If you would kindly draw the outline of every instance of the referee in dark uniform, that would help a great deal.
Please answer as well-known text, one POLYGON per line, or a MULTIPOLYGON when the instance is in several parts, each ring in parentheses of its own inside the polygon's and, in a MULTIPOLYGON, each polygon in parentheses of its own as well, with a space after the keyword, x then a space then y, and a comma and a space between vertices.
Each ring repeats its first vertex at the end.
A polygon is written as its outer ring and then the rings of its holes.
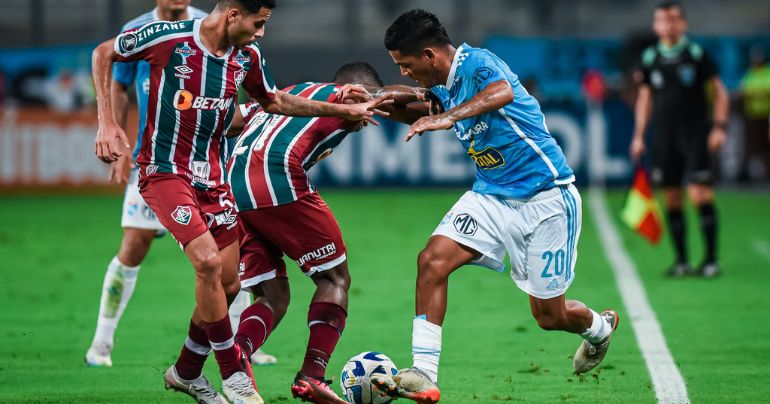
POLYGON ((724 144, 728 106, 728 95, 713 61, 702 47, 686 37, 687 23, 682 5, 673 1, 666 1, 655 7, 653 28, 660 41, 645 50, 642 57, 639 91, 635 109, 635 129, 630 149, 632 160, 637 161, 646 150, 644 136, 651 111, 654 138, 650 145, 653 166, 652 175, 653 181, 664 189, 667 219, 676 253, 676 261, 666 273, 670 276, 682 276, 694 273, 704 277, 715 277, 720 271, 717 262, 717 214, 714 203, 712 155, 724 144), (707 252, 697 271, 692 270, 688 262, 685 238, 686 225, 683 211, 684 184, 688 184, 689 197, 698 209, 707 252), (713 112, 709 112, 708 85, 714 95, 713 112))

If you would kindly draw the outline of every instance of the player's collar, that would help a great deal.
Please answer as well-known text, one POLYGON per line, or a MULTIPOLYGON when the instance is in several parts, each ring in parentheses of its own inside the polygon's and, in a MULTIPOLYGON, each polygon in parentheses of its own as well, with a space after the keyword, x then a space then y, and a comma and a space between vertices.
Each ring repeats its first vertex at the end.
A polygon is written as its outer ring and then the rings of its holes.
POLYGON ((159 13, 158 7, 155 7, 152 12, 154 22, 155 21, 160 21, 161 19, 159 13))
POLYGON ((450 89, 455 80, 456 72, 458 67, 461 62, 461 55, 463 52, 463 48, 468 46, 465 42, 457 48, 451 65, 449 74, 445 85, 447 89, 450 89))
POLYGON ((195 19, 193 26, 193 37, 196 44, 206 55, 214 58, 219 59, 228 60, 234 48, 231 46, 228 50, 224 55, 220 57, 213 54, 203 43, 200 37, 200 29, 203 19, 195 19))
POLYGON ((658 52, 665 57, 672 57, 677 55, 689 45, 689 39, 686 35, 682 35, 679 39, 676 44, 672 45, 671 47, 664 45, 662 41, 658 41, 658 52))

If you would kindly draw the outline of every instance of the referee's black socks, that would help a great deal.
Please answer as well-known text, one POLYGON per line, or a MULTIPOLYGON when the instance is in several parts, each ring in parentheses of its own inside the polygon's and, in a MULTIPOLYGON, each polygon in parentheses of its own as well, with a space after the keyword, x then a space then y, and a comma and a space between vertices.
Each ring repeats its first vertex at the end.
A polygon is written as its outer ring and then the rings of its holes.
POLYGON ((717 218, 717 213, 713 202, 709 202, 698 206, 698 211, 700 216, 701 226, 704 236, 706 250, 705 263, 716 263, 716 237, 718 221, 717 218))
POLYGON ((676 257, 677 263, 688 263, 685 239, 686 225, 683 210, 680 208, 676 208, 672 209, 667 209, 667 215, 668 223, 672 238, 675 247, 677 258, 676 257))

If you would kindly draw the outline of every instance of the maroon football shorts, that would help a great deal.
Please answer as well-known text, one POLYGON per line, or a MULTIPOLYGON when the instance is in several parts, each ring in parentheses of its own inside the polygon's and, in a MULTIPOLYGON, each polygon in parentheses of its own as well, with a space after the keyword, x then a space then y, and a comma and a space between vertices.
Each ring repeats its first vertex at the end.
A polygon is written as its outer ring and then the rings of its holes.
POLYGON ((139 183, 141 195, 156 215, 161 223, 173 236, 183 249, 191 241, 208 231, 211 232, 220 250, 239 239, 240 231, 238 224, 238 217, 233 198, 228 184, 221 185, 215 189, 203 190, 193 187, 185 177, 176 174, 166 173, 156 173, 148 176, 142 176, 139 183))
POLYGON ((338 223, 322 198, 315 192, 288 204, 240 212, 239 216, 243 227, 243 237, 241 243, 241 261, 239 273, 242 288, 248 289, 264 281, 278 277, 287 277, 285 264, 282 257, 284 253, 294 260, 307 276, 333 268, 346 260, 346 250, 338 223))

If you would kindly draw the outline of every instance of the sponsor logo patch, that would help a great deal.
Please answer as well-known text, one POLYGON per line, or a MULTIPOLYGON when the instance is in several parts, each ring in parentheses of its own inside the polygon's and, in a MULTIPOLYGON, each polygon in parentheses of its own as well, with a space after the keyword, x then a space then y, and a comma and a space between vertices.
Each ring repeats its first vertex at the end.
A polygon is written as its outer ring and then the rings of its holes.
POLYGON ((298 266, 302 266, 306 263, 311 260, 318 260, 334 255, 337 251, 335 243, 330 243, 326 245, 313 251, 307 253, 302 256, 297 261, 298 266))
POLYGON ((552 279, 546 287, 547 290, 556 290, 560 287, 558 279, 552 279))
POLYGON ((505 161, 503 155, 498 150, 491 147, 487 147, 479 152, 469 148, 468 154, 474 161, 479 168, 486 170, 499 168, 505 165, 505 161))
POLYGON ((190 78, 189 74, 193 72, 193 69, 186 65, 180 65, 173 68, 178 72, 174 74, 175 77, 183 79, 190 79, 190 78))
POLYGON ((478 228, 478 225, 475 219, 466 213, 462 213, 464 214, 457 215, 453 221, 453 224, 457 232, 469 236, 473 236, 476 232, 478 228))
POLYGON ((151 164, 146 167, 146 175, 151 175, 157 172, 159 166, 154 164, 151 164))
POLYGON ((190 108, 204 110, 229 110, 233 102, 233 98, 226 98, 208 97, 196 96, 186 90, 177 90, 173 101, 175 108, 181 111, 186 110, 190 108))
POLYGON ((228 230, 232 229, 236 225, 237 219, 237 215, 232 209, 228 209, 223 212, 218 214, 206 213, 207 225, 210 229, 216 226, 226 225, 228 230))
POLYGON ((138 41, 137 35, 134 33, 126 33, 121 36, 121 38, 119 42, 119 46, 120 50, 124 53, 129 52, 135 49, 138 41))
POLYGON ((180 206, 175 207, 177 208, 172 212, 171 216, 174 221, 183 225, 188 225, 191 219, 192 212, 190 206, 180 206))

